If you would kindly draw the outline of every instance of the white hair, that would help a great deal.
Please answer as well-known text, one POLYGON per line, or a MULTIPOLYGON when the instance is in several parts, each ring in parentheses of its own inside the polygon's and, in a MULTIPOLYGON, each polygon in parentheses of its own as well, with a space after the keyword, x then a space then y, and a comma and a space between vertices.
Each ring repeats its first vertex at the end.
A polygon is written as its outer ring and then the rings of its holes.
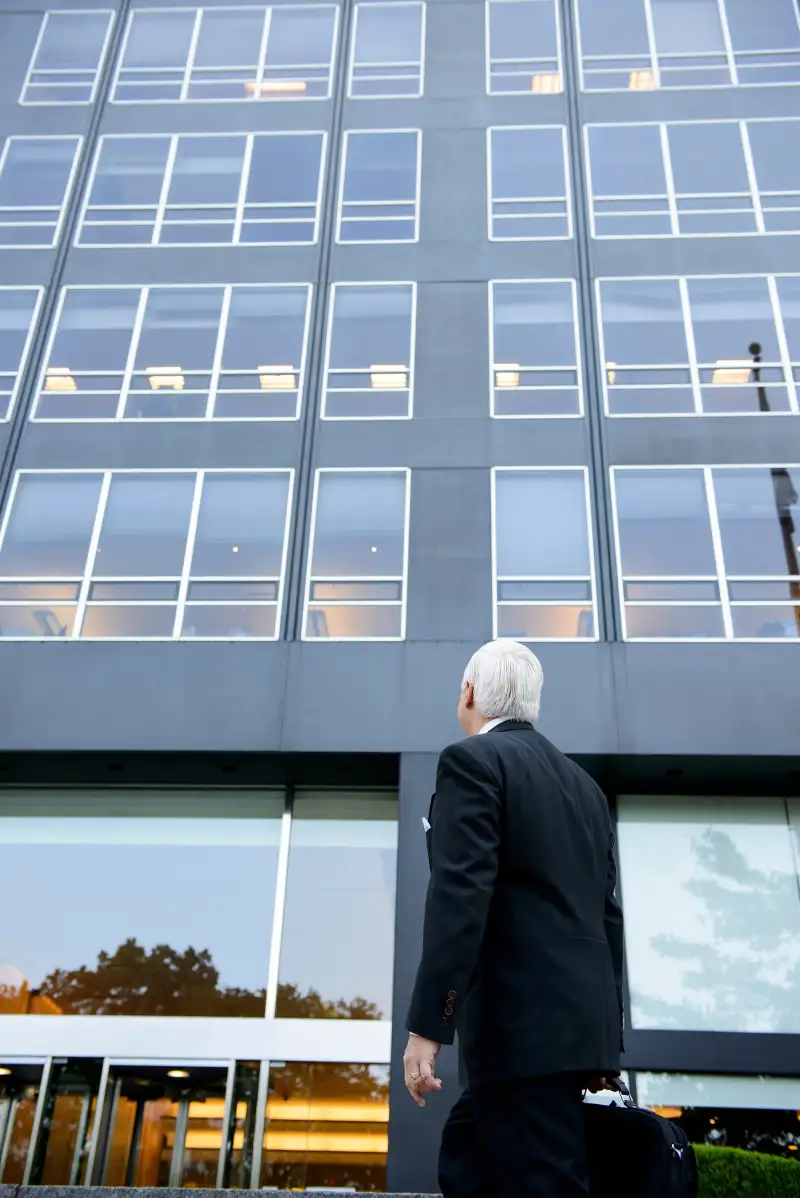
POLYGON ((524 644, 511 640, 500 639, 485 644, 473 655, 465 670, 462 687, 469 682, 474 690, 474 701, 479 712, 488 719, 503 718, 535 723, 539 718, 543 677, 543 669, 537 657, 524 644))

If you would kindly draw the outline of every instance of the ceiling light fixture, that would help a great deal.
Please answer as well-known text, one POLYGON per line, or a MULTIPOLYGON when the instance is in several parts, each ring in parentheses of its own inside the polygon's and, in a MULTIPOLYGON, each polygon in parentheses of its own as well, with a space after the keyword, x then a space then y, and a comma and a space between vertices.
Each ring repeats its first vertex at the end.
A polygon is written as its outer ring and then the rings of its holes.
POLYGON ((408 385, 407 367, 400 365, 381 365, 370 365, 370 380, 372 389, 387 390, 405 389, 408 385))
POLYGON ((753 364, 750 359, 742 360, 717 360, 712 376, 712 385, 742 385, 749 382, 752 371, 753 364))
POLYGON ((514 388, 519 386, 520 380, 520 364, 516 363, 495 364, 495 383, 498 388, 514 388))
POLYGON ((56 392, 75 392, 77 389, 77 385, 68 367, 51 367, 47 368, 46 372, 45 391, 56 392))
POLYGON ((260 385, 262 390, 293 390, 297 386, 294 369, 291 365, 261 365, 257 367, 260 385))
POLYGON ((183 390, 186 384, 181 366, 152 366, 145 369, 151 389, 155 391, 162 389, 169 389, 177 391, 183 390))

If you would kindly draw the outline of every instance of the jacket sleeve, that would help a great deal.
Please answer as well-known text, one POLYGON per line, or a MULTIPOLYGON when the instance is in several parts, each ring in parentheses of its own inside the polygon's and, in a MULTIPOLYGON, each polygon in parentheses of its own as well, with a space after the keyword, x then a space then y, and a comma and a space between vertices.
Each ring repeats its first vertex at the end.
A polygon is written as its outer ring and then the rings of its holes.
POLYGON ((611 952, 620 1016, 620 1049, 624 1050, 623 1036, 624 1018, 623 979, 624 941, 623 912, 616 896, 617 872, 615 854, 615 839, 612 831, 609 835, 607 863, 607 880, 604 923, 606 936, 611 952))
POLYGON ((431 876, 426 899, 422 955, 407 1021, 408 1030, 442 1044, 454 1043, 458 1006, 474 971, 480 951, 498 869, 501 819, 501 783, 466 741, 445 749, 439 760, 431 860, 431 876))

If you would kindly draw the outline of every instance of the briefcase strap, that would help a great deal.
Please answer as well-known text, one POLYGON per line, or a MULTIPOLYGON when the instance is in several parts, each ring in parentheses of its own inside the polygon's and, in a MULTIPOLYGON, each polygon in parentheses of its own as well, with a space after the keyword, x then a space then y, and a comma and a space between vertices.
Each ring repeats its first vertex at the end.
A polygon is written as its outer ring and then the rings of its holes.
POLYGON ((619 1093, 625 1106, 630 1109, 638 1109, 637 1105, 627 1085, 620 1077, 612 1081, 610 1088, 619 1093))

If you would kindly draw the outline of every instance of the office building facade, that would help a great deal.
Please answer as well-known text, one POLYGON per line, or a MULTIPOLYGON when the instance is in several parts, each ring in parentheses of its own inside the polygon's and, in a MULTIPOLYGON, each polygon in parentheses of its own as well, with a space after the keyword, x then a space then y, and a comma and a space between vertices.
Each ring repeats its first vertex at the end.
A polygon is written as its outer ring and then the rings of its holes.
POLYGON ((800 731, 800 16, 795 0, 294 0, 209 4, 0 1, 0 865, 6 909, 0 941, 0 1182, 434 1190, 437 1134, 457 1085, 451 1052, 441 1059, 446 1094, 422 1115, 405 1096, 399 1066, 428 872, 422 832, 441 746, 459 735, 454 713, 463 665, 493 635, 530 641, 546 669, 541 730, 599 779, 617 820, 621 891, 627 914, 627 1070, 642 1102, 677 1111, 693 1137, 795 1153, 800 1142, 800 731))

